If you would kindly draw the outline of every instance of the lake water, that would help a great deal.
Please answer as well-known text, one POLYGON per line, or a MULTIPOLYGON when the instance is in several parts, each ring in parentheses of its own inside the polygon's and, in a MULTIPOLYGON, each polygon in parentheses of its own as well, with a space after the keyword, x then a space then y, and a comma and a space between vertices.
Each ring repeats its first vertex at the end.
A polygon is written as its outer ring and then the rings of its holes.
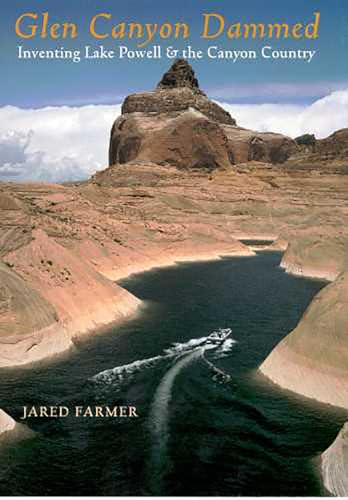
POLYGON ((121 284, 144 301, 144 307, 137 317, 105 333, 78 342, 76 351, 64 359, 30 369, 0 370, 0 406, 17 419, 21 414, 23 405, 135 405, 140 418, 126 419, 98 418, 32 419, 27 423, 38 433, 36 438, 0 449, 0 495, 153 495, 324 495, 318 476, 318 455, 331 443, 347 416, 344 412, 279 389, 257 373, 257 368, 280 339, 293 329, 313 296, 324 286, 324 282, 287 275, 279 266, 281 253, 260 253, 253 257, 225 258, 217 261, 185 264, 143 273, 125 281, 121 284), (218 344, 207 339, 210 333, 223 330, 230 335, 218 344))

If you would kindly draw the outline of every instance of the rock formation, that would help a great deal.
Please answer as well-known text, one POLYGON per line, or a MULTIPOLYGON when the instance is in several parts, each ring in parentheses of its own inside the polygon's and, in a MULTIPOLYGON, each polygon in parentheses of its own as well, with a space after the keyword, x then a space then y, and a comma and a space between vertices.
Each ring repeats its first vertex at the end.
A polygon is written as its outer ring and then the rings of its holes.
POLYGON ((53 307, 37 290, 9 267, 0 262, 0 366, 10 366, 28 363, 48 356, 52 353, 56 354, 70 348, 72 344, 61 324, 53 307))
POLYGON ((324 484, 327 490, 332 494, 336 496, 344 497, 348 497, 348 424, 347 422, 341 430, 333 444, 322 454, 321 466, 324 484))
POLYGON ((66 350, 73 346, 72 338, 95 329, 99 325, 111 322, 126 316, 136 309, 140 301, 124 290, 97 273, 87 262, 81 262, 80 258, 48 236, 42 229, 34 229, 29 242, 3 256, 6 265, 0 264, 1 287, 0 292, 1 321, 0 326, 0 366, 9 366, 23 364, 39 360, 66 350))
MULTIPOLYGON (((282 260, 282 266, 289 272, 297 274, 324 278, 332 281, 313 299, 296 328, 277 345, 260 367, 261 372, 277 384, 284 388, 325 403, 348 409, 348 348, 347 325, 348 295, 348 264, 347 259, 348 239, 340 237, 325 239, 312 236, 294 239, 290 244, 282 260)), ((337 496, 348 496, 348 461, 347 422, 333 444, 322 454, 321 469, 324 484, 328 491, 337 496)))
POLYGON ((234 164, 254 160, 275 163, 281 163, 288 159, 290 155, 298 150, 297 144, 291 139, 280 134, 260 133, 237 127, 235 121, 228 112, 212 101, 200 90, 198 82, 190 65, 184 60, 177 60, 161 80, 154 91, 130 95, 125 100, 122 107, 122 116, 117 119, 112 127, 109 151, 109 164, 123 164, 134 160, 154 163, 160 165, 170 165, 185 169, 203 169, 211 171, 217 168, 227 168, 234 164))
POLYGON ((296 143, 300 146, 314 147, 316 143, 316 139, 314 134, 304 134, 304 135, 296 137, 295 140, 296 143))
POLYGON ((285 388, 323 402, 348 409, 348 361, 346 312, 348 303, 348 273, 342 273, 333 283, 325 287, 313 300, 295 329, 278 344, 261 366, 261 371, 274 382, 285 388))
POLYGON ((192 108, 198 111, 208 118, 219 123, 235 125, 235 121, 230 114, 218 105, 208 99, 204 92, 200 90, 198 82, 190 65, 184 60, 177 60, 172 66, 168 72, 164 74, 155 91, 130 95, 125 100, 122 107, 122 114, 128 114, 136 112, 161 114, 164 113, 176 113, 186 111, 192 108))
POLYGON ((306 134, 295 139, 298 146, 298 152, 294 151, 292 155, 289 157, 286 166, 292 168, 300 168, 308 170, 312 169, 317 170, 337 170, 343 173, 348 173, 348 127, 335 132, 326 138, 318 140, 312 135, 306 134))
POLYGON ((345 161, 345 165, 347 165, 348 153, 348 128, 344 128, 335 132, 326 138, 316 141, 315 148, 316 158, 319 157, 321 162, 336 161, 340 160, 345 161))
POLYGON ((163 76, 157 87, 159 89, 170 89, 175 88, 186 87, 190 88, 196 92, 203 95, 203 92, 199 88, 198 80, 196 78, 193 70, 186 60, 180 59, 175 61, 171 68, 163 76))
POLYGON ((0 408, 0 435, 6 432, 12 431, 15 427, 16 423, 14 419, 13 419, 2 410, 0 408))
POLYGON ((341 237, 326 239, 312 236, 299 238, 291 241, 283 257, 281 265, 289 272, 300 275, 324 278, 333 281, 314 298, 296 328, 278 344, 261 366, 261 371, 272 380, 283 387, 318 400, 348 409, 348 352, 347 319, 346 313, 348 306, 348 239, 341 237))
POLYGON ((2 410, 0 408, 0 447, 15 440, 20 440, 27 439, 34 436, 36 434, 26 426, 17 422, 11 417, 2 410))
MULTIPOLYGON (((312 236, 300 238, 291 242, 282 259, 282 266, 289 272, 300 275, 319 277, 333 281, 330 285, 326 286, 313 300, 296 328, 279 343, 260 367, 262 373, 282 387, 320 401, 348 409, 348 349, 347 326, 348 294, 348 263, 347 259, 348 239, 340 237, 326 239, 312 236)), ((322 473, 325 486, 334 495, 347 495, 348 489, 347 474, 348 466, 347 423, 333 444, 322 456, 322 473)))
POLYGON ((309 277, 320 278, 332 281, 342 272, 348 268, 348 242, 346 238, 337 236, 329 239, 318 235, 311 235, 307 236, 294 238, 291 242, 281 261, 281 267, 290 273, 309 277))
POLYGON ((231 164, 231 159, 229 151, 227 138, 219 124, 191 107, 186 111, 174 114, 156 115, 140 113, 133 113, 129 116, 123 115, 116 121, 113 129, 110 147, 110 163, 126 163, 133 160, 140 162, 152 162, 158 165, 173 165, 180 168, 213 170, 217 168, 228 168, 231 164))
POLYGON ((297 152, 298 148, 295 142, 290 138, 280 134, 268 132, 264 133, 257 132, 239 127, 234 127, 227 125, 222 126, 228 140, 228 145, 230 156, 235 164, 254 161, 261 162, 266 162, 274 164, 282 164, 293 154, 297 152))

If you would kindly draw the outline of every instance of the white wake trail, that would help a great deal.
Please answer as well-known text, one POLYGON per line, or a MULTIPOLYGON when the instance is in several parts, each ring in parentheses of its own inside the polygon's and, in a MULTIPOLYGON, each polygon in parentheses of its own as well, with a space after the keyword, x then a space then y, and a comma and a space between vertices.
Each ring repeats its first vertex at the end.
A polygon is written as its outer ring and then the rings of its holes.
POLYGON ((168 413, 169 402, 170 402, 172 395, 172 389, 175 379, 182 369, 196 358, 200 356, 203 348, 197 348, 189 354, 183 355, 167 372, 162 379, 155 393, 149 417, 149 421, 151 422, 151 432, 154 437, 160 436, 162 442, 167 433, 168 413))
POLYGON ((196 338, 184 343, 173 343, 172 346, 164 350, 163 354, 153 357, 132 362, 131 363, 104 370, 91 378, 92 381, 101 384, 112 384, 116 391, 121 388, 124 384, 131 382, 136 375, 144 370, 153 368, 157 366, 160 361, 171 360, 186 353, 188 353, 200 346, 204 345, 207 340, 207 337, 196 338))
POLYGON ((129 382, 136 374, 145 369, 152 368, 158 364, 158 362, 164 359, 172 357, 171 355, 160 355, 154 357, 141 360, 137 360, 131 363, 124 365, 118 366, 114 368, 105 370, 97 374, 91 378, 91 380, 98 383, 111 384, 115 386, 120 385, 125 381, 129 382))
POLYGON ((152 439, 152 453, 149 472, 149 483, 153 494, 160 493, 163 480, 168 462, 166 458, 169 435, 169 410, 175 379, 184 368, 199 357, 214 375, 213 380, 217 382, 226 383, 232 378, 208 359, 205 354, 208 350, 214 351, 213 359, 218 359, 228 356, 232 349, 235 342, 232 338, 228 338, 233 331, 228 328, 215 330, 208 336, 192 339, 187 342, 179 343, 174 343, 168 348, 163 350, 162 354, 150 358, 138 360, 133 362, 100 372, 90 379, 99 385, 111 385, 113 390, 118 392, 133 380, 135 376, 145 370, 155 368, 160 363, 164 361, 171 363, 171 367, 164 374, 155 392, 149 413, 148 424, 152 439))
POLYGON ((160 493, 164 470, 167 464, 165 459, 167 452, 167 447, 169 436, 168 428, 169 414, 169 406, 172 396, 172 389, 177 375, 189 364, 195 359, 201 356, 205 347, 197 347, 189 354, 184 354, 166 373, 162 379, 155 393, 149 416, 149 429, 152 436, 152 450, 151 471, 150 480, 152 493, 160 493))
POLYGON ((182 356, 178 356, 174 365, 166 372, 156 390, 151 407, 149 415, 148 424, 152 439, 152 448, 149 475, 149 483, 152 494, 160 494, 162 491, 162 484, 168 465, 167 454, 168 442, 170 434, 169 429, 169 408, 172 397, 174 383, 176 378, 182 370, 195 360, 199 358, 207 365, 210 371, 214 373, 213 380, 217 382, 225 383, 230 381, 231 377, 222 370, 216 367, 205 355, 206 351, 212 350, 216 353, 215 358, 227 356, 235 342, 233 339, 227 338, 220 344, 214 344, 215 339, 214 334, 231 334, 231 329, 221 329, 212 333, 210 336, 199 339, 193 339, 185 344, 175 344, 173 348, 164 352, 171 353, 175 350, 176 354, 183 352, 182 356), (190 353, 185 354, 188 348, 192 348, 190 353))

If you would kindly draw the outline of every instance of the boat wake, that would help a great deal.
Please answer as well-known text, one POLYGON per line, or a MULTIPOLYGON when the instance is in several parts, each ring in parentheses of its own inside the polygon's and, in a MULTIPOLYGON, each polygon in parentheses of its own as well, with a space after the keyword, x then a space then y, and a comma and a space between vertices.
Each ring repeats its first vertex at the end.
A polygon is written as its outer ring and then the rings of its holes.
POLYGON ((152 439, 150 466, 148 476, 149 487, 152 494, 161 494, 162 488, 162 481, 168 466, 168 460, 166 460, 169 435, 168 423, 169 421, 169 405, 172 395, 172 390, 175 379, 182 369, 201 355, 203 347, 195 347, 193 352, 183 355, 165 374, 156 390, 151 407, 148 420, 148 426, 152 439))
POLYGON ((169 436, 169 405, 172 398, 172 391, 176 377, 187 365, 200 358, 214 374, 213 380, 224 384, 230 380, 230 376, 213 364, 206 356, 206 351, 211 350, 216 350, 214 358, 227 356, 235 342, 233 339, 227 339, 231 333, 231 329, 219 329, 203 339, 194 339, 185 344, 176 344, 174 349, 178 348, 183 353, 165 374, 162 379, 156 390, 151 407, 148 420, 148 425, 150 433, 152 437, 152 446, 149 475, 148 473, 149 486, 152 494, 161 494, 163 479, 168 468, 167 451, 169 436), (187 352, 187 346, 190 346, 192 352, 187 352))
POLYGON ((231 337, 232 330, 228 328, 214 331, 206 337, 192 339, 184 343, 174 343, 168 348, 163 350, 162 354, 151 358, 144 359, 103 371, 94 376, 91 380, 98 385, 107 386, 111 385, 114 392, 119 392, 132 382, 137 375, 147 370, 156 368, 162 363, 168 362, 169 367, 164 373, 156 390, 152 401, 148 418, 148 427, 151 438, 151 458, 149 464, 148 482, 152 494, 159 494, 162 490, 162 482, 168 466, 167 451, 169 435, 169 407, 172 397, 174 382, 180 372, 192 362, 201 360, 213 375, 212 380, 218 383, 228 383, 231 379, 230 375, 226 373, 215 365, 213 361, 229 356, 235 342, 231 337), (208 353, 212 352, 208 360, 208 353))
POLYGON ((91 378, 94 383, 102 385, 112 385, 114 390, 117 392, 133 381, 136 376, 146 370, 155 368, 161 363, 165 361, 172 363, 177 361, 187 354, 198 351, 203 361, 215 375, 226 375, 225 382, 229 376, 217 368, 212 362, 208 360, 204 354, 206 350, 215 350, 214 360, 228 356, 235 342, 230 336, 232 329, 219 329, 204 337, 192 339, 184 343, 173 343, 169 348, 165 349, 161 355, 145 359, 139 360, 123 365, 102 371, 91 378))

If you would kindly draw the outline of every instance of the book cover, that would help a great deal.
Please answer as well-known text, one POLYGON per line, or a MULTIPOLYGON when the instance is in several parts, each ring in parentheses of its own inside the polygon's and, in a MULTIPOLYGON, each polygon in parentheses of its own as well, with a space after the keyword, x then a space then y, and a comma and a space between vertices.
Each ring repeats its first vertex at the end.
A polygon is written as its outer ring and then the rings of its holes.
POLYGON ((1 3, 0 184, 0 489, 1 496, 215 496, 288 497, 348 496, 348 222, 348 140, 347 5, 344 0, 283 2, 178 0, 174 3, 144 0, 115 1, 107 0, 6 0, 1 3))

